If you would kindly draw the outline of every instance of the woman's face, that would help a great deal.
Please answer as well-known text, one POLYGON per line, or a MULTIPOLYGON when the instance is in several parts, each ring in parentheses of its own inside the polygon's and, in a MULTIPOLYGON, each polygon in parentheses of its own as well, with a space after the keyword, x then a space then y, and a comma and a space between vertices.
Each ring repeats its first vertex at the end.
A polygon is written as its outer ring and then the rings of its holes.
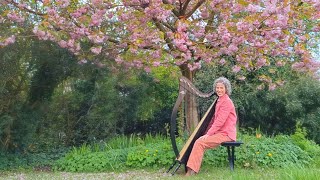
POLYGON ((220 97, 224 95, 225 93, 226 95, 226 89, 224 84, 223 83, 219 83, 219 81, 216 85, 216 86, 215 90, 218 96, 220 97))

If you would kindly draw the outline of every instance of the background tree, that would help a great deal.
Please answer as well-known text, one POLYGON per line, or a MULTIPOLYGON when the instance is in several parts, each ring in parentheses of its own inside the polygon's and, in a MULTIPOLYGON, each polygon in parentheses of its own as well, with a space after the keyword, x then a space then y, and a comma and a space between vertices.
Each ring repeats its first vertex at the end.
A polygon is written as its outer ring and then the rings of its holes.
MULTIPOLYGON (((312 58, 308 50, 308 40, 312 38, 313 32, 319 32, 319 3, 315 1, 280 1, 276 0, 266 1, 227 1, 215 0, 211 1, 199 0, 141 0, 105 1, 99 0, 89 1, 34 1, 30 2, 6 0, 1 3, 7 10, 2 12, 1 23, 16 30, 24 21, 25 17, 30 16, 39 21, 35 24, 34 33, 42 40, 51 40, 57 42, 62 48, 66 48, 79 57, 79 61, 85 62, 89 60, 95 62, 97 56, 106 57, 98 62, 103 64, 110 59, 129 67, 142 68, 149 72, 151 66, 168 66, 175 65, 179 67, 182 75, 192 80, 196 71, 204 63, 222 64, 227 61, 231 63, 231 67, 238 79, 245 81, 247 72, 255 71, 264 66, 290 64, 295 69, 313 74, 319 67, 319 63, 312 58)), ((190 131, 198 121, 195 101, 191 96, 187 96, 187 124, 190 131)), ((258 79, 262 83, 266 84, 271 89, 282 83, 284 79, 275 79, 262 73, 258 79)), ((7 34, 2 36, 2 47, 14 41, 14 35, 7 34)), ((14 34, 20 33, 17 30, 14 34)))

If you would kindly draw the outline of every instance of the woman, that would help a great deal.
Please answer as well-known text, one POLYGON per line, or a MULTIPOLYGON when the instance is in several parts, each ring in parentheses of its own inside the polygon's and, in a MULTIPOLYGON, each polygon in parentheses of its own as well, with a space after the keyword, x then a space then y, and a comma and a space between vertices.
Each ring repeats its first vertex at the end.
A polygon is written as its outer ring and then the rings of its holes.
POLYGON ((231 85, 229 80, 223 77, 219 77, 219 78, 215 80, 213 87, 218 97, 217 103, 215 109, 215 113, 209 125, 205 134, 196 140, 187 163, 187 171, 186 176, 190 176, 199 172, 205 150, 208 149, 212 149, 217 147, 223 142, 232 141, 236 141, 236 124, 237 118, 234 105, 232 101, 229 97, 231 94, 231 85))

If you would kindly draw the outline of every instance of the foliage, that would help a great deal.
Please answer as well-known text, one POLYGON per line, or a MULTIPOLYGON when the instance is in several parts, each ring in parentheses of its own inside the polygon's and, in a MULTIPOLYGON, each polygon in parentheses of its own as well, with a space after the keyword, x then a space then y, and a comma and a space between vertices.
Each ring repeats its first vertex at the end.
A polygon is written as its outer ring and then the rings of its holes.
POLYGON ((307 135, 306 128, 300 127, 302 126, 300 122, 299 121, 296 125, 296 128, 294 133, 290 136, 294 144, 295 144, 308 153, 313 160, 313 164, 317 167, 320 167, 320 146, 314 143, 316 142, 312 141, 309 141, 306 137, 307 135))
POLYGON ((290 81, 285 85, 273 91, 269 92, 262 91, 250 93, 245 100, 244 109, 244 114, 245 118, 242 123, 243 127, 250 127, 257 128, 258 126, 263 127, 266 134, 277 134, 281 133, 286 134, 291 134, 294 132, 296 123, 300 122, 302 126, 306 128, 307 137, 319 143, 319 136, 320 120, 319 112, 320 102, 318 97, 320 96, 320 85, 319 81, 306 77, 298 78, 294 81, 290 81))
POLYGON ((120 168, 124 168, 125 161, 126 155, 127 155, 126 150, 118 149, 114 149, 106 151, 104 151, 98 152, 100 151, 93 152, 89 149, 85 149, 87 148, 83 146, 78 150, 74 150, 69 153, 63 158, 57 161, 55 165, 55 169, 58 170, 62 171, 79 172, 99 172, 109 170, 115 170, 120 168))
MULTIPOLYGON (((93 146, 84 145, 71 151, 63 158, 56 162, 55 169, 59 170, 77 172, 113 171, 116 169, 125 169, 166 168, 174 161, 174 154, 169 140, 160 136, 154 137, 152 141, 152 136, 145 138, 141 138, 137 136, 131 136, 130 138, 122 137, 116 138, 116 141, 111 141, 102 148, 98 148, 93 146), (117 141, 119 142, 119 147, 114 143, 117 141)), ((289 136, 283 135, 279 135, 274 137, 256 136, 245 134, 239 134, 244 144, 236 148, 236 164, 237 168, 285 168, 293 166, 303 167, 316 166, 320 163, 312 159, 320 152, 320 146, 310 143, 310 148, 313 147, 313 152, 309 151, 305 151, 295 144, 295 140, 289 136)), ((210 167, 214 166, 219 167, 223 166, 228 167, 226 147, 219 147, 216 149, 206 151, 203 163, 204 167, 210 167)))
MULTIPOLYGON (((241 1, 156 1, 131 1, 125 0, 119 1, 107 0, 105 1, 92 1, 52 2, 46 1, 42 3, 32 2, 3 2, 0 13, 1 25, 5 27, 11 27, 0 40, 1 46, 6 46, 15 42, 15 37, 21 33, 27 24, 33 28, 33 33, 41 40, 50 40, 67 49, 78 57, 80 62, 97 61, 104 63, 113 60, 126 66, 149 71, 151 67, 179 66, 183 75, 192 79, 197 69, 203 64, 222 64, 226 61, 231 62, 233 71, 236 75, 240 70, 252 72, 277 61, 279 67, 286 63, 294 64, 293 69, 314 73, 320 66, 312 57, 309 51, 310 47, 315 47, 314 42, 309 44, 319 31, 318 13, 319 9, 318 4, 314 1, 295 2, 291 3, 287 1, 277 1, 267 2, 262 0, 249 2, 241 1)), ((276 85, 267 74, 261 74, 258 81, 271 85, 276 85)), ((247 77, 240 72, 238 77, 243 78, 247 77)))
POLYGON ((26 152, 22 154, 23 153, 11 153, 0 151, 0 170, 7 170, 26 169, 31 169, 43 171, 52 171, 51 167, 55 164, 55 160, 56 161, 64 156, 69 149, 67 148, 59 148, 55 149, 50 150, 52 151, 42 152, 26 152))
MULTIPOLYGON (((0 157, 1 163, 0 169, 4 170, 22 168, 27 168, 63 171, 76 172, 95 172, 118 171, 129 169, 151 169, 167 168, 174 162, 174 154, 169 139, 160 135, 155 136, 149 135, 142 137, 135 135, 128 137, 118 137, 105 143, 96 143, 91 145, 85 144, 79 147, 75 147, 66 154, 66 149, 57 149, 50 152, 38 152, 22 154, 11 154, 2 152, 0 157)), ((311 141, 304 139, 304 144, 308 144, 308 148, 305 150, 296 145, 296 139, 294 136, 280 135, 273 137, 268 137, 263 135, 259 132, 255 135, 250 135, 246 133, 240 133, 238 139, 245 143, 236 149, 236 169, 241 168, 257 169, 262 168, 288 168, 293 166, 298 167, 319 167, 319 161, 320 147, 311 141)), ((228 167, 226 147, 219 147, 215 149, 206 151, 203 163, 204 170, 208 167, 228 167)), ((300 134, 298 129, 296 134, 300 134)), ((178 145, 181 146, 181 140, 178 145)))
POLYGON ((93 148, 94 146, 83 145, 79 148, 75 148, 71 151, 63 158, 57 161, 55 165, 55 169, 59 170, 75 172, 85 172, 108 171, 132 167, 136 168, 149 167, 160 167, 169 165, 174 157, 171 148, 171 144, 161 136, 152 136, 148 135, 142 139, 141 137, 132 135, 129 138, 124 136, 115 138, 114 140, 107 142, 103 148, 93 148), (114 143, 118 141, 118 144, 114 143))
POLYGON ((173 81, 171 73, 178 70, 171 68, 158 68, 149 73, 138 70, 127 70, 123 72, 93 63, 81 64, 76 63, 74 57, 67 51, 58 47, 53 43, 45 41, 17 39, 16 43, 0 49, 0 63, 2 71, 0 78, 0 149, 13 152, 30 151, 29 147, 39 150, 45 151, 61 146, 81 145, 82 143, 108 139, 119 134, 129 134, 134 132, 144 134, 149 132, 166 134, 165 125, 169 120, 170 110, 177 93, 177 81, 173 81))
POLYGON ((168 142, 170 141, 164 141, 166 142, 162 142, 155 144, 149 144, 146 146, 140 146, 138 147, 134 150, 129 152, 127 157, 126 164, 128 167, 139 168, 145 168, 149 167, 158 168, 165 167, 169 166, 174 158, 174 153, 172 152, 172 148, 170 143, 168 142))
MULTIPOLYGON (((294 144, 290 137, 281 135, 277 136, 274 138, 270 138, 262 136, 258 138, 253 136, 243 135, 239 138, 245 143, 240 147, 236 149, 236 166, 241 167, 247 168, 268 167, 286 167, 294 165, 297 166, 307 166, 312 164, 312 160, 308 153, 304 151, 294 144)), ((226 156, 226 148, 220 147, 216 150, 211 150, 207 152, 203 163, 215 166, 221 166, 222 163, 227 165, 226 156)))

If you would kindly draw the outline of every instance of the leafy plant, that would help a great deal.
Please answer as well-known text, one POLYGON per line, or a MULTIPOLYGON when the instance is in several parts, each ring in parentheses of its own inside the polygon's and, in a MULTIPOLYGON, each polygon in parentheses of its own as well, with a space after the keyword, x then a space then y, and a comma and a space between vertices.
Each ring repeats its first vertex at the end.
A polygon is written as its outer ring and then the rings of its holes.
MULTIPOLYGON (((244 144, 237 148, 236 149, 236 166, 241 167, 251 168, 262 167, 286 167, 293 164, 299 166, 307 166, 312 163, 312 159, 308 153, 297 146, 289 136, 281 135, 277 136, 273 138, 262 136, 258 136, 242 135, 241 138, 243 140, 244 144)), ((226 148, 220 147, 214 150, 210 150, 206 153, 206 157, 204 160, 204 164, 207 164, 217 166, 221 166, 221 164, 227 165, 226 148)))
POLYGON ((130 167, 144 168, 145 167, 160 167, 167 166, 171 163, 174 158, 174 153, 172 152, 172 148, 168 141, 164 142, 155 144, 149 144, 146 146, 138 146, 140 147, 134 149, 134 151, 130 151, 127 156, 126 165, 130 167))

